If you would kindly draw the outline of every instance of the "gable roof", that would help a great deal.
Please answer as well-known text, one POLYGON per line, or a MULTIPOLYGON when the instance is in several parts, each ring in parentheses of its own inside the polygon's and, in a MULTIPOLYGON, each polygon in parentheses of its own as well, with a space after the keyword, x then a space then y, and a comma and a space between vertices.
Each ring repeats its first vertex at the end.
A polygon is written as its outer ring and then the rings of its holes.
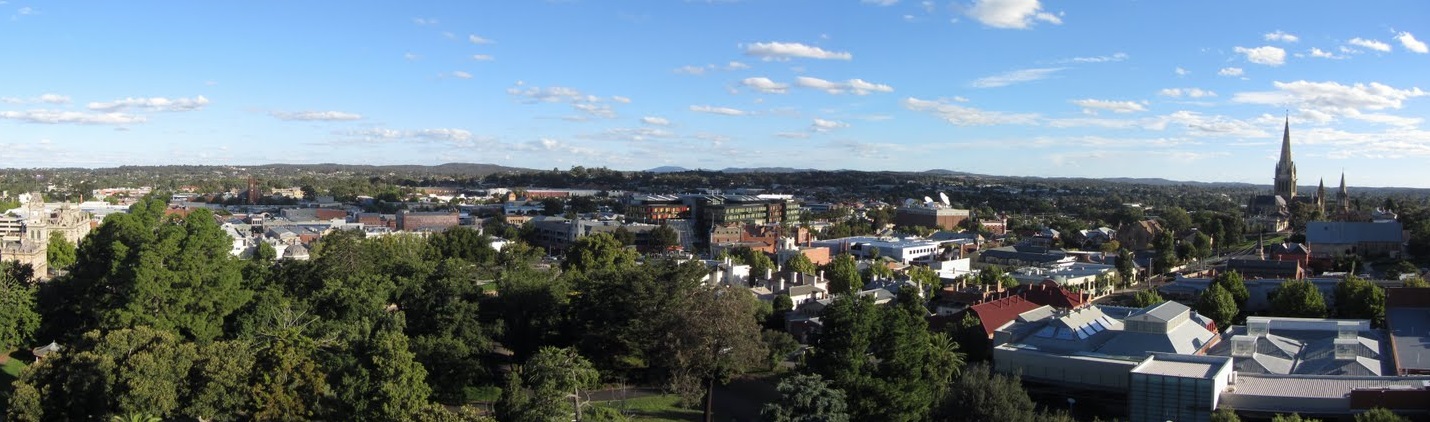
POLYGON ((990 338, 997 329, 1017 318, 1019 314, 1033 310, 1041 306, 1022 297, 1016 295, 975 305, 969 309, 979 317, 985 332, 990 338))

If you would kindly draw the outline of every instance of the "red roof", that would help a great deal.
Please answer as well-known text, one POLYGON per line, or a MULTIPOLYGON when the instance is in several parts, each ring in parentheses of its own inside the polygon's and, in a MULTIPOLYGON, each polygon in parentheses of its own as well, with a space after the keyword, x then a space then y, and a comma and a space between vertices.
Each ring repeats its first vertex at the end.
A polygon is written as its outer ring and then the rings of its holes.
POLYGON ((1011 296, 1004 298, 975 305, 969 309, 979 317, 986 334, 991 338, 996 329, 1013 320, 1020 314, 1042 306, 1027 300, 1021 296, 1011 296))
POLYGON ((1063 289, 1054 282, 1046 281, 1042 283, 1026 287, 1018 294, 996 300, 974 305, 969 309, 979 317, 986 334, 991 338, 996 330, 1005 324, 1016 319, 1019 314, 1044 306, 1066 309, 1079 307, 1084 303, 1081 296, 1063 289))
POLYGON ((1084 302, 1082 296, 1076 293, 1070 292, 1062 288, 1054 281, 1049 280, 1036 285, 1030 286, 1020 294, 1028 300, 1041 305, 1051 306, 1055 308, 1068 309, 1080 307, 1084 302))

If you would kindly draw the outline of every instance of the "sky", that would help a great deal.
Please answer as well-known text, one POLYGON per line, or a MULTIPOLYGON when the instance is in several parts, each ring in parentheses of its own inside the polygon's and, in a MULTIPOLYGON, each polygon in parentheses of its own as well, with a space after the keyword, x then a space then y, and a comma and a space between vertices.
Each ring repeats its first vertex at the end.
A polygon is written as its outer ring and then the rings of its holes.
POLYGON ((69 2, 0 0, 0 168, 105 167, 118 165, 311 163, 394 164, 487 163, 541 169, 581 166, 617 169, 763 167, 915 171, 945 169, 995 175, 1059 177, 1149 177, 1175 180, 1271 183, 1285 119, 1289 119, 1300 185, 1337 184, 1343 170, 1350 185, 1430 187, 1430 62, 1430 2, 1415 0, 1365 2, 1291 1, 1016 0, 424 1, 69 2))

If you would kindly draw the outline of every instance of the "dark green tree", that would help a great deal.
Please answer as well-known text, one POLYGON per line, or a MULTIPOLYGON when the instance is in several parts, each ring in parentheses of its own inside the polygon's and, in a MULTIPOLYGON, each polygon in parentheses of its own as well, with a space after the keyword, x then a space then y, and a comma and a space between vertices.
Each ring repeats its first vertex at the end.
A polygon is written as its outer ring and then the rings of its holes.
POLYGON ((428 239, 429 245, 443 258, 455 258, 464 260, 473 264, 482 265, 490 265, 495 261, 497 252, 491 245, 492 239, 488 236, 470 228, 459 226, 432 235, 428 239))
POLYGON ((1239 309, 1244 309, 1250 296, 1249 291, 1242 276, 1237 271, 1227 271, 1219 274, 1213 279, 1213 283, 1218 285, 1231 294, 1236 304, 1239 309))
POLYGON ((1271 301, 1270 314, 1276 316, 1315 318, 1324 318, 1327 314, 1327 308, 1323 296, 1312 282, 1304 280, 1287 280, 1276 291, 1271 301))
POLYGON ((782 380, 778 385, 776 390, 782 395, 778 402, 766 404, 762 411, 763 416, 772 422, 846 422, 851 420, 847 410, 844 392, 832 386, 818 374, 796 374, 782 380))
POLYGON ((1156 290, 1151 289, 1137 291, 1134 295, 1133 300, 1134 306, 1143 308, 1162 303, 1166 301, 1156 290))
POLYGON ((650 240, 649 248, 653 251, 665 251, 672 247, 680 245, 679 233, 672 228, 665 225, 662 225, 651 230, 648 235, 650 240))
POLYGON ((67 241, 63 233, 57 232, 51 232, 47 247, 47 263, 50 269, 62 270, 67 268, 76 261, 76 249, 74 245, 67 241))
POLYGON ((1302 417, 1298 414, 1294 413, 1290 415, 1276 414, 1271 420, 1271 422, 1320 422, 1320 420, 1318 419, 1302 417))
POLYGON ((958 421, 1030 421, 1039 419, 1033 402, 1016 377, 1000 373, 993 373, 987 364, 981 362, 967 366, 952 385, 939 410, 939 420, 958 421))
POLYGON ((633 250, 628 249, 612 236, 606 233, 600 233, 579 238, 567 250, 562 264, 562 268, 569 271, 588 272, 597 272, 605 270, 618 269, 635 264, 638 256, 633 250))
POLYGON ((825 271, 829 282, 828 287, 831 295, 838 295, 856 292, 863 287, 864 283, 857 267, 857 263, 854 257, 846 253, 842 253, 834 258, 828 265, 825 271))
POLYGON ((1204 315, 1212 319, 1221 331, 1231 326, 1233 320, 1239 311, 1232 295, 1218 284, 1212 283, 1200 296, 1196 304, 1195 309, 1199 314, 1204 315))
POLYGON ((1180 207, 1174 206, 1169 206, 1158 210, 1158 215, 1165 229, 1175 235, 1184 233, 1192 227, 1192 220, 1186 210, 1180 207))
POLYGON ((1405 422, 1410 420, 1401 416, 1385 408, 1377 407, 1355 415, 1354 422, 1405 422))
POLYGON ((26 286, 12 279, 6 274, 0 273, 0 353, 7 354, 14 349, 24 346, 29 345, 35 332, 39 327, 41 319, 35 308, 35 288, 26 286))
POLYGON ((1211 422, 1241 422, 1241 420, 1234 410, 1225 406, 1221 406, 1211 414, 1211 422))
POLYGON ((1130 283, 1134 282, 1135 270, 1135 264, 1133 255, 1128 249, 1120 249, 1118 252, 1118 257, 1116 261, 1116 270, 1123 283, 1130 283))
POLYGON ((476 384, 485 373, 483 356, 493 349, 487 324, 479 319, 481 312, 479 304, 486 296, 476 279, 476 268, 470 262, 455 258, 449 258, 440 263, 436 273, 424 279, 416 280, 399 299, 400 307, 406 316, 406 334, 410 336, 411 350, 417 353, 416 358, 427 369, 427 381, 438 398, 449 403, 460 403, 464 398, 463 389, 476 384))
POLYGON ((792 256, 785 261, 784 266, 784 270, 796 274, 814 274, 818 271, 816 266, 803 252, 792 256))
POLYGON ((1343 280, 1337 283, 1334 292, 1336 317, 1344 319, 1366 319, 1371 320, 1373 325, 1379 327, 1384 325, 1385 313, 1385 291, 1370 281, 1348 274, 1343 280))

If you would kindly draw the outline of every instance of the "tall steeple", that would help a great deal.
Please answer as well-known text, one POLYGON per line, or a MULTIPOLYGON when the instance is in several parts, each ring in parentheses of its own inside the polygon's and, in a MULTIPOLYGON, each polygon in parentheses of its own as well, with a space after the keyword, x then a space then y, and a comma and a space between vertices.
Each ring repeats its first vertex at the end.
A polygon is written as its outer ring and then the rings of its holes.
POLYGON ((1325 192, 1324 179, 1321 177, 1315 200, 1316 204, 1322 215, 1324 215, 1325 211, 1326 191, 1325 192))
POLYGON ((1344 214, 1349 212, 1350 205, 1350 201, 1347 190, 1345 180, 1345 174, 1342 172, 1339 190, 1337 194, 1337 201, 1340 213, 1344 214))
POLYGON ((1289 115, 1285 124, 1280 158, 1276 166, 1276 172, 1274 182, 1274 190, 1273 194, 1280 196, 1288 203, 1295 197, 1297 185, 1295 164, 1292 159, 1289 131, 1289 115))

